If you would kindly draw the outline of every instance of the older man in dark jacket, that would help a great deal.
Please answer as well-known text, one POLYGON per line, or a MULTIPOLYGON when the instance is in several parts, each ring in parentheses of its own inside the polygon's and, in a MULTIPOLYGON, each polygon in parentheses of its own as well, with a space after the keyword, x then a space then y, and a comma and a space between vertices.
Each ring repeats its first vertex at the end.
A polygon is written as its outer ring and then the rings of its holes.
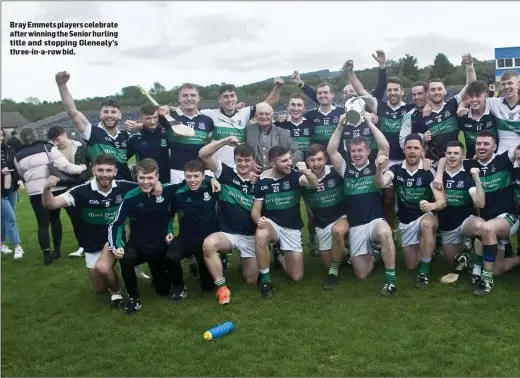
POLYGON ((282 146, 290 149, 292 156, 293 166, 304 159, 303 153, 295 141, 292 140, 289 131, 278 127, 273 124, 273 109, 268 103, 258 103, 256 107, 255 117, 256 123, 249 124, 246 128, 246 143, 253 147, 257 173, 271 168, 268 157, 268 151, 275 146, 282 146))

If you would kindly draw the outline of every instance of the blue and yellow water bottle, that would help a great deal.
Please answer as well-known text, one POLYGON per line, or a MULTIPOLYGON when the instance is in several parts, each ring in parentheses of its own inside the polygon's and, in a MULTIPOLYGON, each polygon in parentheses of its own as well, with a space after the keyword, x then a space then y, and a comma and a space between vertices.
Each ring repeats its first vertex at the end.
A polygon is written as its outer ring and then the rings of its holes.
POLYGON ((228 321, 212 328, 205 332, 203 336, 205 340, 210 341, 221 337, 229 333, 234 330, 234 325, 232 322, 228 321))

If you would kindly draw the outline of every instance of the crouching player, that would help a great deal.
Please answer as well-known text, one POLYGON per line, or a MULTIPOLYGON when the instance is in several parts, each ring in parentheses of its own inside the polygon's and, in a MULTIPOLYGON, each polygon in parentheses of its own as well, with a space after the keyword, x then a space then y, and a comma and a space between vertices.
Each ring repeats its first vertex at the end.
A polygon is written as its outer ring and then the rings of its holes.
POLYGON ((70 189, 64 194, 54 197, 51 191, 52 187, 56 186, 59 180, 53 176, 49 177, 43 191, 42 198, 43 206, 50 210, 73 206, 80 212, 83 223, 79 233, 78 243, 84 247, 86 265, 92 286, 96 293, 104 293, 108 289, 111 293, 111 307, 119 307, 123 305, 123 298, 120 291, 117 274, 113 269, 116 261, 107 244, 109 226, 115 217, 123 198, 128 192, 137 187, 136 183, 123 180, 113 180, 117 173, 116 162, 114 156, 104 155, 97 155, 92 171, 94 175, 93 179, 70 189))
POLYGON ((482 209, 485 205, 485 194, 480 180, 478 168, 471 168, 470 173, 463 168, 464 145, 458 141, 453 141, 448 143, 444 158, 440 162, 441 166, 447 165, 443 176, 443 186, 446 198, 446 207, 438 213, 441 234, 443 253, 449 260, 454 261, 458 264, 467 257, 459 254, 461 250, 464 235, 472 239, 480 235, 480 227, 486 222, 481 218, 475 215, 475 208, 482 209))
POLYGON ((317 188, 318 181, 315 175, 306 167, 304 162, 298 162, 298 171, 292 168, 292 159, 289 148, 274 146, 269 150, 268 155, 272 168, 264 172, 256 184, 254 191, 254 200, 251 215, 257 226, 255 251, 260 275, 260 289, 262 297, 269 298, 273 296, 273 288, 269 271, 270 261, 269 245, 280 241, 281 252, 275 256, 292 280, 299 281, 303 276, 303 250, 300 230, 303 226, 300 210, 301 186, 317 188))
POLYGON ((324 284, 324 289, 329 290, 339 283, 339 267, 343 259, 345 244, 345 240, 349 227, 345 213, 345 202, 343 192, 343 177, 328 164, 325 147, 319 144, 313 144, 307 151, 307 165, 317 178, 319 183, 317 188, 303 188, 302 193, 305 201, 312 211, 318 239, 319 249, 323 264, 328 274, 327 278, 324 284))
POLYGON ((344 127, 353 127, 346 124, 345 115, 341 115, 338 125, 329 142, 327 152, 334 168, 344 178, 344 191, 347 214, 350 226, 349 236, 350 252, 355 275, 362 280, 372 272, 374 265, 374 259, 372 252, 374 246, 381 246, 381 254, 385 267, 385 274, 386 282, 381 291, 381 295, 390 296, 396 292, 395 257, 395 247, 392 236, 392 231, 384 217, 383 199, 381 189, 385 186, 381 182, 383 178, 383 171, 388 163, 389 145, 381 131, 367 117, 367 123, 377 143, 379 149, 377 167, 374 162, 369 161, 370 150, 368 140, 363 137, 353 138, 350 142, 350 158, 348 162, 344 160, 338 150, 344 127))
POLYGON ((142 159, 136 166, 137 179, 139 187, 127 192, 117 212, 116 220, 109 226, 109 243, 112 251, 120 263, 122 276, 129 296, 125 309, 126 314, 133 315, 141 308, 141 301, 134 267, 147 261, 154 281, 157 295, 164 296, 170 294, 172 282, 180 270, 166 260, 166 253, 169 243, 173 238, 173 218, 171 209, 173 196, 165 190, 160 196, 150 195, 155 187, 160 184, 157 163, 151 159, 142 159), (130 236, 127 244, 123 239, 125 224, 126 219, 130 219, 130 236))
POLYGON ((218 254, 232 252, 233 248, 239 249, 243 277, 248 284, 256 284, 258 279, 258 268, 255 253, 255 236, 256 226, 252 220, 251 213, 253 198, 253 184, 257 177, 253 171, 255 164, 253 148, 246 144, 239 144, 237 137, 231 136, 211 143, 200 149, 199 156, 209 169, 214 172, 215 177, 222 186, 218 197, 217 216, 220 231, 212 234, 205 239, 203 246, 204 260, 217 288, 216 295, 220 304, 228 304, 231 299, 231 293, 226 284, 223 272, 223 266, 218 254), (235 165, 233 168, 212 156, 224 146, 234 146, 234 161, 235 165))

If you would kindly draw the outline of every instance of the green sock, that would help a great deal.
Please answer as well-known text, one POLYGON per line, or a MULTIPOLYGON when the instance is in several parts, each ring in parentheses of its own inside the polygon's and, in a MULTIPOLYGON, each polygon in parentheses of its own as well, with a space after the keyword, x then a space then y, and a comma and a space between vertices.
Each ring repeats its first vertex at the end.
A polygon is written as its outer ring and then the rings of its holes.
POLYGON ((222 279, 214 281, 215 284, 217 288, 218 289, 222 287, 226 286, 226 282, 225 278, 222 278, 222 279))
POLYGON ((420 267, 420 272, 425 274, 428 275, 429 273, 429 265, 431 261, 431 258, 421 258, 420 267))
POLYGON ((482 266, 483 264, 483 256, 475 254, 474 255, 474 260, 473 258, 474 265, 482 266))
POLYGON ((338 276, 339 272, 339 270, 340 262, 332 262, 328 274, 332 274, 333 275, 338 276))
POLYGON ((485 268, 483 269, 482 278, 484 281, 492 283, 493 281, 493 271, 485 268))
POLYGON ((269 269, 268 271, 264 273, 260 273, 260 281, 263 285, 265 283, 269 283, 271 282, 271 278, 270 276, 269 269))
POLYGON ((395 268, 393 269, 385 269, 385 276, 387 283, 392 285, 395 286, 396 286, 396 279, 395 268))

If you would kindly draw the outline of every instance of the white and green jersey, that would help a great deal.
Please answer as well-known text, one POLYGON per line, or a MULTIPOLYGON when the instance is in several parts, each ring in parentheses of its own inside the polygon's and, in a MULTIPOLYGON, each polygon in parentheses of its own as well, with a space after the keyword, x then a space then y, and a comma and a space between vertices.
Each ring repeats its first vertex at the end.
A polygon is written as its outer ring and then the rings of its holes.
MULTIPOLYGON (((212 140, 218 140, 226 138, 230 136, 236 136, 241 144, 245 142, 245 129, 249 121, 254 117, 256 110, 256 106, 254 105, 234 111, 236 112, 230 117, 224 114, 221 108, 215 109, 206 109, 200 110, 200 113, 213 119, 214 127, 212 135, 212 140)), ((215 153, 214 157, 230 167, 234 166, 234 154, 233 156, 234 147, 230 146, 224 146, 215 153)))
POLYGON ((520 101, 512 108, 509 107, 505 98, 502 97, 498 98, 487 98, 487 105, 490 111, 497 119, 497 125, 499 144, 497 154, 500 154, 520 144, 520 101))

